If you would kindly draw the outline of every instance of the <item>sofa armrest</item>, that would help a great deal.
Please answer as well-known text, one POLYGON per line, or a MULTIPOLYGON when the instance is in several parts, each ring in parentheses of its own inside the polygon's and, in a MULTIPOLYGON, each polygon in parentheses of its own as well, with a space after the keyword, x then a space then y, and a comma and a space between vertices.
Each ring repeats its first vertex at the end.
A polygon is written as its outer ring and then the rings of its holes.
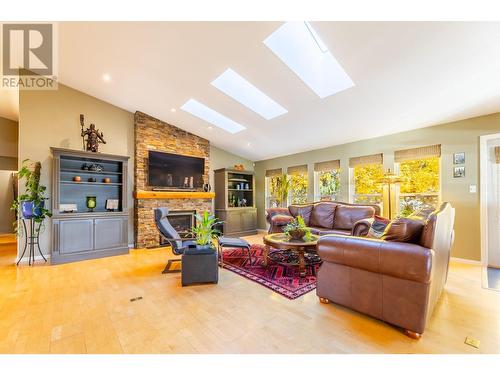
POLYGON ((431 279, 431 270, 434 253, 433 250, 415 244, 407 243, 391 242, 382 240, 336 235, 327 235, 321 237, 318 241, 317 249, 319 255, 324 262, 328 262, 335 263, 372 272, 422 283, 429 283, 431 279))
POLYGON ((359 220, 353 225, 353 227, 351 233, 352 236, 361 237, 365 237, 368 233, 374 220, 374 218, 367 218, 359 220))
POLYGON ((276 215, 286 215, 291 216, 291 214, 288 208, 276 207, 274 208, 270 208, 266 209, 266 219, 269 223, 271 222, 271 218, 276 215))

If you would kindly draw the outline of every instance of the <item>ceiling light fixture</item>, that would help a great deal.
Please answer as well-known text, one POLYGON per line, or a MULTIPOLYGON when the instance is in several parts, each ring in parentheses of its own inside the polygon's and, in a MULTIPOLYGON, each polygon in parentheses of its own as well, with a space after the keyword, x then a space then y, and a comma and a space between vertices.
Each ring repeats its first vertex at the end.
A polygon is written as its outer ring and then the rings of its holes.
POLYGON ((111 80, 111 76, 109 74, 105 73, 106 74, 103 74, 102 78, 105 82, 109 82, 111 80))
POLYGON ((174 112, 175 114, 176 110, 175 108, 171 108, 171 110, 170 110, 173 114, 174 112))
POLYGON ((232 69, 228 69, 210 83, 215 87, 224 93, 261 116, 268 120, 272 119, 288 112, 287 110, 241 76, 232 69))
POLYGON ((262 42, 269 48, 312 90, 321 98, 324 98, 354 86, 353 82, 319 36, 308 22, 286 22, 262 42))
POLYGON ((184 111, 187 112, 224 130, 232 134, 239 132, 246 129, 244 126, 223 115, 207 106, 199 102, 194 99, 190 99, 180 108, 184 111))

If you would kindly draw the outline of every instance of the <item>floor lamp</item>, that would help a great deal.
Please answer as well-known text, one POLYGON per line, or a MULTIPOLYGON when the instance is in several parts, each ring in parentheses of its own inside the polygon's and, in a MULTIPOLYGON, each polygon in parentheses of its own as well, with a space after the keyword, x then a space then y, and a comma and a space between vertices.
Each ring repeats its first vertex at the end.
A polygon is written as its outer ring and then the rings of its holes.
POLYGON ((389 186, 388 187, 388 203, 389 219, 392 219, 392 203, 391 205, 392 200, 391 187, 404 181, 401 177, 392 172, 389 168, 379 180, 378 183, 389 186))

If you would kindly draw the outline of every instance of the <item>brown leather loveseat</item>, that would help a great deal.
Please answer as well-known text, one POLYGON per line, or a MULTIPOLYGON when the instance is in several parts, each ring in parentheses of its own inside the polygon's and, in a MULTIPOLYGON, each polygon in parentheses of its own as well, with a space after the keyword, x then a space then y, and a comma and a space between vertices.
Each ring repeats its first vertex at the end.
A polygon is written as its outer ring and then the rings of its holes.
POLYGON ((311 230, 313 234, 325 235, 328 234, 337 234, 359 236, 363 236, 367 234, 370 227, 370 221, 365 219, 370 219, 380 214, 380 207, 377 205, 357 204, 329 201, 324 201, 307 204, 299 205, 291 205, 287 208, 271 208, 266 210, 266 217, 269 224, 269 233, 278 233, 283 231, 283 227, 291 221, 294 217, 303 216, 305 223, 311 230))
POLYGON ((317 247, 318 253, 323 262, 318 272, 317 283, 317 293, 322 303, 334 302, 403 328, 408 336, 418 338, 423 333, 446 282, 451 249, 454 235, 453 227, 455 211, 449 203, 443 203, 439 210, 432 213, 422 225, 420 235, 414 239, 414 243, 400 242, 392 242, 387 240, 330 235, 324 236, 319 239, 317 247))

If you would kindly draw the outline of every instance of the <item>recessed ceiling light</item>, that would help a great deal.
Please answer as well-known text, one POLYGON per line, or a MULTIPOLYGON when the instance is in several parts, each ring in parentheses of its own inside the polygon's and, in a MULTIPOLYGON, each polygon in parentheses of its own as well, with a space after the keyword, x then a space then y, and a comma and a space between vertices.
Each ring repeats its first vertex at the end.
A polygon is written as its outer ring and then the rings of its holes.
POLYGON ((171 108, 171 110, 170 110, 173 114, 174 112, 175 114, 176 110, 175 108, 171 108))
POLYGON ((180 108, 184 111, 190 113, 195 116, 212 124, 230 133, 234 134, 241 131, 247 129, 244 126, 221 114, 207 106, 199 102, 194 99, 190 99, 180 108))
POLYGON ((299 78, 317 94, 320 98, 324 98, 354 86, 353 82, 312 27, 308 22, 286 22, 272 34, 264 40, 264 44, 274 52, 299 78))
POLYGON ((247 147, 250 147, 251 145, 251 143, 249 141, 247 144, 247 147))
POLYGON ((212 131, 214 129, 212 128, 214 127, 210 126, 209 125, 208 130, 212 131))
POLYGON ((106 74, 103 74, 102 78, 105 82, 109 82, 111 80, 111 76, 109 74, 105 73, 106 74))
POLYGON ((233 70, 232 69, 228 69, 211 83, 214 86, 243 105, 257 113, 267 120, 274 118, 288 112, 286 109, 265 94, 233 70))

